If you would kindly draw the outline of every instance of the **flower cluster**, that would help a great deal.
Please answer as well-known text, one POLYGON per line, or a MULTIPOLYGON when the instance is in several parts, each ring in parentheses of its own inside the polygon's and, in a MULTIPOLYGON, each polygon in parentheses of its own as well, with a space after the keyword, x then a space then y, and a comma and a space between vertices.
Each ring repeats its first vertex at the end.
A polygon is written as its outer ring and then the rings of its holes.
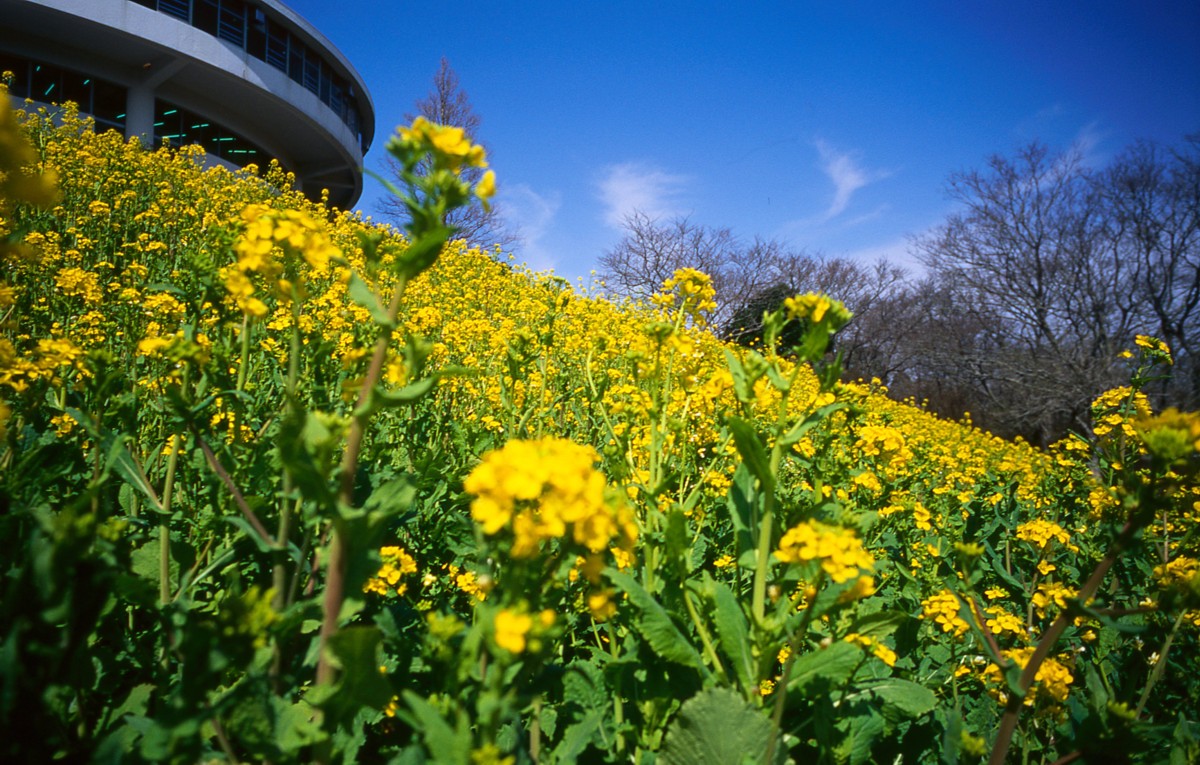
POLYGON ((960 602, 957 596, 949 590, 944 589, 940 592, 934 594, 922 601, 921 619, 931 620, 940 626, 943 632, 952 633, 956 638, 961 637, 970 630, 970 625, 960 615, 960 602))
POLYGON ((555 612, 547 609, 542 611, 535 616, 527 613, 521 609, 512 609, 504 608, 495 614, 493 638, 497 646, 512 654, 522 654, 529 646, 536 650, 536 646, 530 646, 531 639, 538 637, 552 627, 556 620, 555 612))
POLYGON ((404 577, 418 572, 415 560, 402 546, 386 546, 379 551, 383 563, 375 576, 369 579, 363 588, 365 592, 386 596, 392 594, 402 596, 407 592, 407 583, 402 581, 404 577))
POLYGON ((823 295, 810 293, 803 295, 797 295, 786 299, 784 305, 788 318, 810 321, 814 323, 820 323, 828 318, 833 330, 839 329, 850 320, 851 314, 841 302, 823 295))
POLYGON ((715 289, 709 276, 701 271, 691 268, 683 268, 675 271, 672 276, 663 283, 660 293, 656 294, 653 299, 656 304, 665 309, 673 307, 677 305, 682 314, 699 326, 703 326, 707 323, 709 314, 717 308, 715 300, 715 289))
POLYGON ((1056 541, 1062 546, 1070 547, 1070 537, 1067 531, 1058 524, 1053 522, 1040 519, 1035 519, 1019 525, 1016 534, 1018 539, 1028 542, 1041 550, 1045 550, 1051 541, 1056 541))
POLYGON ((637 536, 637 528, 629 511, 608 492, 604 475, 594 467, 600 458, 594 449, 559 438, 546 438, 534 441, 510 441, 502 448, 488 453, 464 481, 464 489, 475 496, 471 506, 472 516, 489 536, 510 530, 514 540, 511 553, 516 558, 531 558, 539 552, 543 541, 568 537, 576 544, 592 552, 601 552, 613 544, 628 550, 637 536))
POLYGON ((808 519, 785 533, 780 541, 779 549, 775 551, 775 557, 783 563, 819 562, 821 568, 835 583, 842 583, 860 576, 860 572, 873 570, 875 562, 853 531, 808 519))
MULTIPOLYGON (((234 248, 237 258, 236 263, 223 269, 221 273, 228 293, 239 309, 249 316, 262 319, 268 312, 268 306, 255 295, 256 289, 251 278, 251 274, 259 274, 269 279, 277 277, 284 271, 284 265, 277 256, 291 254, 301 256, 308 266, 312 276, 320 276, 328 272, 330 262, 341 258, 341 253, 313 218, 305 212, 293 210, 274 210, 261 204, 254 204, 247 207, 241 215, 245 228, 234 248)), ((275 285, 283 296, 290 297, 294 286, 288 280, 279 280, 275 285)))
MULTIPOLYGON (((1065 702, 1069 693, 1070 686, 1074 679, 1070 672, 1064 664, 1054 657, 1047 657, 1039 667, 1034 680, 1024 701, 1026 706, 1033 706, 1040 697, 1054 705, 1059 705, 1065 702)), ((1036 649, 1029 647, 1002 651, 1001 655, 1008 661, 1023 669, 1036 649)), ((1006 687, 1000 667, 992 662, 984 670, 984 678, 1000 687, 1006 687)), ((996 691, 1001 703, 1006 703, 1007 693, 1003 691, 996 691)))

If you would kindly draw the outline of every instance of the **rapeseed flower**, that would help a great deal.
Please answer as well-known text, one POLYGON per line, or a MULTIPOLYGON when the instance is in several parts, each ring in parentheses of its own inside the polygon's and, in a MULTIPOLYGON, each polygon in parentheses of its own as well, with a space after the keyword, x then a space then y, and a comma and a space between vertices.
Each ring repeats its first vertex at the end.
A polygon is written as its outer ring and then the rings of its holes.
POLYGON ((863 547, 861 542, 851 530, 827 525, 818 521, 809 520, 797 525, 784 534, 775 553, 777 559, 785 563, 818 562, 822 570, 836 583, 842 583, 859 577, 860 572, 873 570, 875 560, 863 547))

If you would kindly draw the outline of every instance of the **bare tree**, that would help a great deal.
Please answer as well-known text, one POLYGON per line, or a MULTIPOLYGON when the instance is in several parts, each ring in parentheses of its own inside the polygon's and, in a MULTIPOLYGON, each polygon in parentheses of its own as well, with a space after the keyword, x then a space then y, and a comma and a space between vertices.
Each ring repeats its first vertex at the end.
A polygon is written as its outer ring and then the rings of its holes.
MULTIPOLYGON (((482 119, 474 110, 465 91, 461 88, 458 76, 451 67, 444 56, 433 79, 433 88, 426 96, 415 103, 416 113, 406 113, 405 120, 411 123, 418 115, 434 123, 459 127, 477 144, 489 148, 477 138, 482 119)), ((506 228, 500 207, 493 202, 489 210, 475 204, 458 208, 447 215, 446 223, 456 229, 455 238, 483 247, 498 245, 507 249, 520 241, 520 237, 506 228)), ((406 219, 407 211, 400 200, 389 196, 380 202, 379 212, 387 220, 402 224, 406 219)), ((465 179, 473 185, 483 176, 484 168, 466 167, 461 171, 465 179)), ((395 176, 396 168, 394 160, 388 158, 389 173, 395 176)))
POLYGON ((1131 273, 1129 296, 1132 310, 1137 312, 1146 332, 1157 334, 1174 349, 1177 370, 1172 384, 1160 390, 1165 401, 1188 407, 1200 406, 1200 366, 1196 359, 1200 346, 1200 136, 1193 136, 1180 148, 1169 152, 1150 142, 1139 142, 1125 152, 1097 179, 1097 189, 1106 204, 1104 219, 1106 244, 1131 273))
POLYGON ((710 275, 716 294, 717 309, 712 318, 713 325, 723 331, 728 330, 731 319, 750 297, 786 279, 794 264, 803 261, 807 256, 790 252, 778 241, 758 238, 746 243, 734 236, 729 228, 712 228, 692 222, 688 217, 677 217, 665 222, 637 210, 624 218, 625 234, 619 242, 599 258, 600 273, 612 295, 635 299, 644 299, 657 292, 676 270, 686 267, 694 268, 710 275))
POLYGON ((984 397, 991 415, 1039 441, 1051 440, 1067 428, 1086 426, 1089 403, 1098 391, 1122 379, 1116 361, 1119 351, 1129 343, 1138 322, 1129 300, 1130 265, 1104 243, 1101 209, 1092 178, 1075 152, 1056 154, 1036 143, 1021 150, 1015 158, 992 157, 987 172, 974 171, 951 176, 950 195, 963 206, 933 233, 915 242, 919 256, 934 276, 936 288, 955 298, 956 321, 979 330, 968 346, 959 348, 955 366, 939 370, 968 384, 984 397))

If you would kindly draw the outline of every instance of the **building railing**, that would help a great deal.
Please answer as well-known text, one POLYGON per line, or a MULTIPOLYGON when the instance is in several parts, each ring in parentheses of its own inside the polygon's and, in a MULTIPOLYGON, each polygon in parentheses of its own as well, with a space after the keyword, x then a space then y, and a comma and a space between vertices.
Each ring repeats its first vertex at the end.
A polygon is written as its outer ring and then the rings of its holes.
POLYGON ((356 137, 364 154, 367 150, 362 129, 362 117, 354 84, 339 74, 328 60, 283 24, 271 17, 267 10, 248 0, 131 0, 138 4, 176 18, 237 47, 283 72, 293 80, 312 92, 342 120, 356 137))

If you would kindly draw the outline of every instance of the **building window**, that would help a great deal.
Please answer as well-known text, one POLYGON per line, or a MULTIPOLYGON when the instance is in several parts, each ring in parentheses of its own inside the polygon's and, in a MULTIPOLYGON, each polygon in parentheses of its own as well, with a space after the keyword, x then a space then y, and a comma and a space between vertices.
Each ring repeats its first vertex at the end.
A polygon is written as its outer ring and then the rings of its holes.
POLYGON ((158 10, 162 13, 166 14, 190 23, 190 4, 189 0, 158 0, 158 10))
POLYGON ((117 129, 123 131, 125 126, 126 88, 119 85, 72 70, 7 54, 0 54, 0 71, 11 71, 14 76, 9 88, 10 95, 19 98, 27 98, 38 102, 59 104, 70 100, 77 105, 81 113, 89 115, 94 119, 97 129, 117 129))
POLYGON ((203 147, 208 154, 218 157, 240 167, 253 163, 266 163, 271 157, 257 145, 221 125, 170 102, 158 98, 155 105, 154 139, 156 144, 165 140, 175 146, 197 144, 203 147))

